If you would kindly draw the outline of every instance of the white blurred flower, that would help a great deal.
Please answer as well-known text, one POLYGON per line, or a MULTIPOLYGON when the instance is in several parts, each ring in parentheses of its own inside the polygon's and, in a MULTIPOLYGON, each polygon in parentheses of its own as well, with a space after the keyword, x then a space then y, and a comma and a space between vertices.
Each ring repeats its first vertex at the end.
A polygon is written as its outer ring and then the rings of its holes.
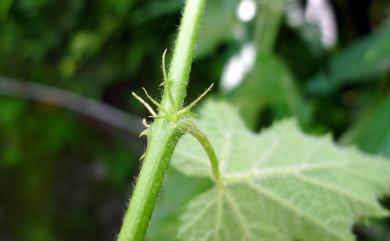
POLYGON ((256 14, 256 4, 255 0, 241 0, 237 9, 237 11, 236 13, 238 18, 243 22, 247 22, 252 21, 256 14))
POLYGON ((251 70, 255 61, 256 55, 256 50, 254 44, 245 44, 242 48, 240 52, 232 57, 228 62, 224 69, 222 74, 221 87, 224 91, 230 90, 238 86, 244 78, 247 73, 251 70))

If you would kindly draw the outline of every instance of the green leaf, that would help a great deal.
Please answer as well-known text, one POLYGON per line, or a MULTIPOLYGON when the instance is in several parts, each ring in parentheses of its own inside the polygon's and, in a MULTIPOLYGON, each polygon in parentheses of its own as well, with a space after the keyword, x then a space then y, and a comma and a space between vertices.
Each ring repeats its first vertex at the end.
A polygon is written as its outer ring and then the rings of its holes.
POLYGON ((171 241, 178 240, 174 238, 178 227, 181 210, 184 205, 197 195, 205 191, 211 187, 210 179, 189 177, 184 175, 173 168, 169 168, 166 179, 158 201, 150 224, 147 231, 147 240, 152 241, 171 241))
POLYGON ((13 0, 2 0, 0 3, 0 21, 2 21, 6 19, 8 15, 8 13, 12 4, 13 0))
POLYGON ((204 18, 202 22, 202 27, 200 33, 199 41, 197 45, 196 57, 199 58, 206 56, 214 52, 219 46, 221 44, 229 40, 233 39, 235 27, 240 24, 235 15, 235 11, 237 0, 215 0, 213 1, 209 1, 206 10, 204 18))
POLYGON ((17 99, 0 97, 0 125, 11 125, 9 126, 15 125, 15 124, 22 114, 23 110, 25 110, 26 104, 23 100, 17 99))
MULTIPOLYGON (((258 135, 247 130, 235 110, 227 104, 216 102, 208 102, 201 111, 202 118, 197 123, 208 136, 216 151, 219 158, 224 188, 216 186, 191 201, 182 217, 182 221, 178 234, 181 240, 190 241, 210 240, 219 241, 255 240, 260 241, 298 240, 305 241, 347 241, 354 240, 351 230, 353 223, 366 217, 384 217, 389 213, 379 205, 377 198, 390 190, 390 163, 378 157, 372 157, 360 153, 355 149, 338 147, 333 144, 330 137, 319 137, 309 136, 301 132, 294 121, 288 120, 280 122, 258 135)), ((185 136, 175 151, 173 163, 176 168, 187 175, 211 177, 209 162, 201 147, 190 136, 185 136)))
POLYGON ((380 154, 385 156, 390 157, 390 127, 389 123, 390 117, 390 92, 383 100, 377 108, 369 113, 365 113, 365 118, 363 118, 350 130, 346 133, 342 139, 342 143, 353 143, 358 145, 358 147, 367 152, 376 154, 380 154))
POLYGON ((149 3, 137 10, 132 14, 130 22, 138 24, 141 24, 149 20, 160 17, 177 12, 179 12, 181 8, 183 5, 184 0, 167 0, 163 2, 159 1, 154 1, 150 3, 149 3))
POLYGON ((257 119, 262 110, 269 106, 273 107, 273 110, 281 116, 295 115, 302 124, 308 123, 310 116, 310 108, 304 100, 298 90, 293 78, 288 70, 278 58, 271 54, 260 54, 257 58, 255 66, 238 88, 232 91, 230 98, 238 107, 243 116, 244 119, 249 126, 253 127, 257 124, 257 119))
POLYGON ((386 23, 372 34, 358 41, 335 56, 330 63, 328 73, 320 73, 314 77, 308 87, 313 93, 325 93, 336 89, 344 84, 352 81, 361 80, 368 77, 382 73, 385 73, 390 67, 390 24, 386 23))

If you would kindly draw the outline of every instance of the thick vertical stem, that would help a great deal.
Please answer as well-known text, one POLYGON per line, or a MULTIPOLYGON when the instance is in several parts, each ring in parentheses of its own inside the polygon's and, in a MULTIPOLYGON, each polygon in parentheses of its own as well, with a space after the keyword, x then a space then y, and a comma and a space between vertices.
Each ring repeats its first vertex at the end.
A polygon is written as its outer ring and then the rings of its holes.
MULTIPOLYGON (((186 90, 188 82, 195 50, 197 37, 199 32, 200 24, 204 11, 206 0, 187 0, 177 38, 175 45, 171 63, 169 67, 168 79, 172 82, 171 89, 173 97, 174 97, 177 110, 181 109, 186 95, 186 90)), ((162 104, 165 109, 170 110, 170 105, 168 96, 168 92, 165 88, 163 97, 162 104)))
MULTIPOLYGON (((171 123, 163 119, 156 120, 148 131, 148 144, 144 160, 128 209, 125 214, 124 220, 117 241, 143 241, 152 213, 163 182, 168 165, 175 147, 179 139, 183 133, 176 123, 171 123)), ((182 19, 168 75, 173 96, 177 110, 181 109, 186 93, 186 88, 193 58, 196 40, 198 33, 201 18, 203 14, 206 0, 187 0, 182 19)), ((173 109, 169 100, 168 91, 165 86, 162 103, 163 108, 169 111, 173 109)))

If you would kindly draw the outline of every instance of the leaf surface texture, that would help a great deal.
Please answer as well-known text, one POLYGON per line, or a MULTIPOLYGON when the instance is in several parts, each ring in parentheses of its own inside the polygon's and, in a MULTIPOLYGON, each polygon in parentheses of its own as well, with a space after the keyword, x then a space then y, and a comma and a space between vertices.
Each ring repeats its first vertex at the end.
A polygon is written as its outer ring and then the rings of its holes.
MULTIPOLYGON (((197 120, 197 124, 208 136, 217 153, 224 184, 223 188, 214 187, 190 201, 181 219, 178 235, 181 240, 192 241, 289 241, 297 240, 308 241, 343 241, 356 240, 351 232, 353 223, 365 217, 384 217, 389 213, 379 205, 378 198, 390 191, 390 162, 378 157, 374 157, 359 153, 355 148, 342 148, 333 144, 330 137, 317 137, 304 134, 292 120, 281 121, 258 135, 248 130, 233 107, 221 102, 208 102, 201 110, 202 119, 197 120)), ((185 136, 180 142, 174 154, 173 165, 182 172, 190 176, 211 177, 210 165, 205 152, 192 136, 185 136)))

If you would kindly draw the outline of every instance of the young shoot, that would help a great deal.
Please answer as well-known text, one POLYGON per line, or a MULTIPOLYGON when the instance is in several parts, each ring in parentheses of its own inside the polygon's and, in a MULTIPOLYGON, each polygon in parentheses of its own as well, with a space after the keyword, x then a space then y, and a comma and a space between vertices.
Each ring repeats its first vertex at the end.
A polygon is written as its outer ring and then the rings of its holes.
POLYGON ((179 110, 176 108, 176 104, 172 94, 171 86, 171 82, 168 78, 166 66, 166 56, 167 50, 165 50, 162 56, 162 62, 163 82, 159 85, 161 86, 162 84, 167 92, 169 102, 171 107, 170 110, 165 109, 162 105, 149 94, 145 88, 142 88, 147 98, 154 106, 158 108, 158 115, 156 112, 149 104, 149 103, 133 92, 132 91, 132 95, 143 105, 144 105, 151 115, 150 117, 156 119, 163 119, 171 122, 176 123, 180 120, 185 116, 189 115, 191 113, 191 109, 205 97, 212 89, 214 84, 212 84, 197 98, 187 106, 179 110))

